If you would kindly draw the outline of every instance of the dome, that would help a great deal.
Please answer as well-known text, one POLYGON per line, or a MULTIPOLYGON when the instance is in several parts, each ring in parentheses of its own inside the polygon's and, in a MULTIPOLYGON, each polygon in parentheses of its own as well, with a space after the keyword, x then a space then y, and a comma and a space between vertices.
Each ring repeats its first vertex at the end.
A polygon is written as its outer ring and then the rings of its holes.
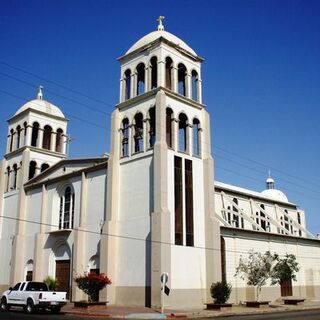
POLYGON ((45 100, 39 99, 34 99, 24 104, 15 114, 15 116, 19 114, 28 109, 32 109, 33 110, 42 112, 55 116, 65 118, 65 117, 61 110, 56 106, 45 100))
POLYGON ((146 35, 140 39, 132 46, 131 45, 130 49, 125 53, 128 54, 152 42, 156 40, 161 37, 162 37, 194 55, 197 56, 196 52, 190 47, 182 40, 176 36, 166 31, 162 30, 158 30, 150 33, 146 35))
POLYGON ((275 189, 267 189, 261 192, 261 194, 263 194, 265 196, 272 198, 272 199, 284 202, 289 202, 287 197, 282 191, 275 189))
POLYGON ((270 176, 268 179, 267 177, 266 183, 274 183, 275 182, 274 179, 273 180, 270 176))

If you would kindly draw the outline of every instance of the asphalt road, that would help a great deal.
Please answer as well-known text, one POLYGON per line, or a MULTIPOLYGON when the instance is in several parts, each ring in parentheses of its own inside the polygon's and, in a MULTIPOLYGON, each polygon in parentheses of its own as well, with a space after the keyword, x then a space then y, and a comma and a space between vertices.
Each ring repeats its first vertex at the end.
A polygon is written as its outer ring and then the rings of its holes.
MULTIPOLYGON (((223 317, 201 318, 203 320, 207 319, 220 320, 225 320, 232 319, 239 320, 277 320, 282 319, 295 320, 320 320, 320 309, 318 310, 297 311, 289 312, 285 312, 268 314, 252 315, 235 316, 223 317)), ((94 317, 87 317, 81 316, 81 317, 64 314, 55 315, 48 312, 43 312, 29 315, 24 313, 23 311, 18 311, 0 312, 0 320, 29 320, 33 319, 40 320, 40 319, 47 320, 58 320, 62 319, 67 320, 92 320, 94 317)), ((104 318, 109 320, 113 318, 104 318)), ((100 317, 96 319, 104 319, 100 317)))

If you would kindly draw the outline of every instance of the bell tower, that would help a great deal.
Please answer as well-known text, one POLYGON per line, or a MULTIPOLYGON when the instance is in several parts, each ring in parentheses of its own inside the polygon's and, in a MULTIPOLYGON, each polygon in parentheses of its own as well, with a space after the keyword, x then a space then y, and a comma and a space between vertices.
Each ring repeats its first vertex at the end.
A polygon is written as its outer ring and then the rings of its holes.
POLYGON ((157 30, 146 35, 139 40, 119 59, 121 71, 119 103, 113 113, 112 118, 111 148, 108 166, 107 209, 101 245, 101 267, 113 280, 113 286, 108 289, 108 299, 110 303, 161 306, 161 290, 160 277, 163 272, 169 273, 170 296, 166 300, 170 306, 182 306, 193 301, 194 306, 201 306, 207 301, 211 283, 220 279, 220 238, 219 223, 215 220, 214 207, 213 160, 211 154, 210 129, 210 118, 202 99, 201 66, 203 59, 183 41, 174 35, 164 30, 164 16, 159 16, 157 30))
POLYGON ((0 201, 1 215, 5 217, 0 220, 0 237, 2 252, 1 259, 8 262, 8 266, 0 277, 0 285, 12 283, 25 279, 24 270, 25 266, 24 255, 24 244, 26 240, 25 233, 25 226, 26 198, 23 186, 26 182, 62 159, 66 158, 66 140, 67 120, 59 108, 47 101, 43 97, 43 87, 39 86, 36 99, 30 101, 23 105, 8 121, 8 131, 6 152, 2 161, 0 187, 0 201), (11 270, 10 273, 6 274, 7 270, 11 270))

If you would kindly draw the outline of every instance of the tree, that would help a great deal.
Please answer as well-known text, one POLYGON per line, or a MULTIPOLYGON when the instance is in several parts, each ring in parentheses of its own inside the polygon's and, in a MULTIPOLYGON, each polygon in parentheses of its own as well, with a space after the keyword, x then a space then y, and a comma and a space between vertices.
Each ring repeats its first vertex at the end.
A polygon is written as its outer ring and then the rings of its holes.
POLYGON ((236 267, 236 272, 235 276, 240 276, 241 279, 245 280, 247 285, 255 286, 256 290, 256 298, 259 302, 259 297, 261 290, 262 286, 266 285, 266 282, 270 277, 272 271, 272 267, 276 259, 276 255, 272 255, 269 250, 263 254, 259 252, 255 252, 251 250, 247 259, 240 257, 239 264, 237 268, 236 267))
POLYGON ((102 273, 98 274, 94 273, 85 273, 82 275, 78 276, 74 279, 79 289, 83 291, 87 294, 89 298, 89 302, 92 302, 97 300, 98 292, 107 286, 111 284, 111 280, 104 274, 102 273))
POLYGON ((292 280, 296 281, 296 274, 299 270, 298 262, 296 261, 296 257, 292 254, 286 254, 284 258, 281 259, 277 254, 276 259, 276 263, 273 268, 271 274, 271 283, 272 285, 279 284, 284 283, 282 282, 289 280, 293 279, 292 280))

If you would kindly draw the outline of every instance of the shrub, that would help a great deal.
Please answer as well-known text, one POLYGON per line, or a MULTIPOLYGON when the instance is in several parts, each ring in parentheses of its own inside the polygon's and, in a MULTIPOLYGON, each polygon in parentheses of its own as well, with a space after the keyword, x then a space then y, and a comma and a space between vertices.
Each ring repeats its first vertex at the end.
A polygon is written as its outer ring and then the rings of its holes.
POLYGON ((214 300, 215 303, 220 304, 224 304, 229 299, 231 292, 232 288, 231 284, 230 284, 223 281, 221 282, 217 282, 212 284, 210 290, 211 295, 214 300))
POLYGON ((102 273, 98 274, 94 273, 85 273, 82 275, 78 276, 74 279, 79 289, 80 289, 88 295, 90 303, 91 301, 95 301, 97 300, 98 292, 107 286, 111 284, 111 280, 104 274, 102 273))
POLYGON ((51 291, 55 291, 57 286, 57 280, 55 278, 48 276, 42 281, 47 285, 47 286, 50 292, 51 291))

